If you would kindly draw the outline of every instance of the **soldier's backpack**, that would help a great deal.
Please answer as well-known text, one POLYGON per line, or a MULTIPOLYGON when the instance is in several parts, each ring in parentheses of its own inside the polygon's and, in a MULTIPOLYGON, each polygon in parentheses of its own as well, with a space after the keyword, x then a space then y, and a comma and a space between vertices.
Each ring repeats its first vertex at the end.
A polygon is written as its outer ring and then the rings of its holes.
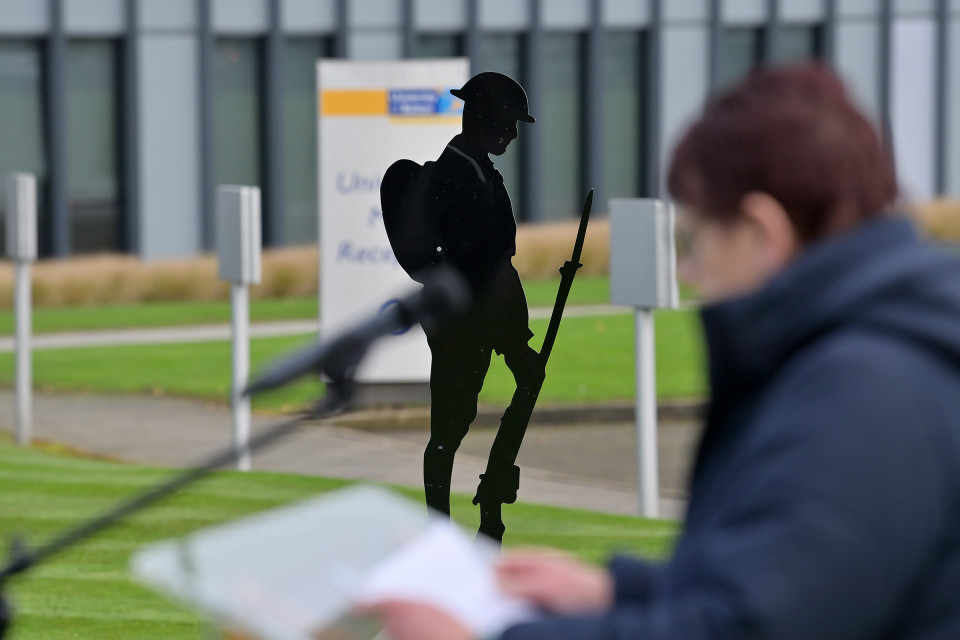
POLYGON ((441 256, 439 226, 435 210, 431 205, 426 193, 434 162, 427 162, 422 166, 411 160, 403 159, 395 162, 385 172, 380 188, 381 206, 384 224, 392 250, 398 262, 407 274, 420 283, 424 270, 437 263, 441 256))

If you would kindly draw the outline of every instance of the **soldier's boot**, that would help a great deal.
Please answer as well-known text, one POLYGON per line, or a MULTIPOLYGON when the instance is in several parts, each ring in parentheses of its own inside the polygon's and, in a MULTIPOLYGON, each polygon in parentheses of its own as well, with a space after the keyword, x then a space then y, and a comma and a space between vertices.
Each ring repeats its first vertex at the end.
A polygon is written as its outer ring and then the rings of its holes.
POLYGON ((502 542, 505 526, 502 521, 502 503, 512 504, 517 500, 520 468, 516 465, 512 465, 503 472, 499 473, 492 473, 488 470, 485 474, 481 474, 477 493, 473 500, 474 505, 480 504, 481 520, 478 535, 484 535, 499 543, 502 542))
POLYGON ((423 467, 425 497, 426 505, 435 512, 449 517, 450 511, 450 489, 454 454, 442 445, 434 445, 431 441, 424 454, 424 463, 423 467))

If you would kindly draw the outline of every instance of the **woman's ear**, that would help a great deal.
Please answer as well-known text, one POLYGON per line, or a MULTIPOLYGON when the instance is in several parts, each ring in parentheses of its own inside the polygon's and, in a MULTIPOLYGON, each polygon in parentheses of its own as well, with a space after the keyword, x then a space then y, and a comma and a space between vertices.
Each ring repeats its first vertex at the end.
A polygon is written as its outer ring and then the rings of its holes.
POLYGON ((752 244, 756 266, 768 275, 772 275, 786 266, 793 258, 799 248, 799 237, 787 212, 779 202, 766 192, 748 192, 740 201, 740 213, 744 222, 751 228, 752 244))

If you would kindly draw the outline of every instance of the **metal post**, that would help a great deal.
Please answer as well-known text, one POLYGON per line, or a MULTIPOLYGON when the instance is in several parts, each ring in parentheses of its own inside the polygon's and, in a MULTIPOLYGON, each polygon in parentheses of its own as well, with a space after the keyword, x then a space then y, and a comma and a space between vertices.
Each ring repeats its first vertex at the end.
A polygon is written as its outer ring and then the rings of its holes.
POLYGON ((637 435, 637 473, 640 516, 648 518, 657 518, 659 513, 659 498, 657 452, 657 431, 654 326, 653 309, 635 308, 636 328, 636 413, 637 435))
POLYGON ((764 64, 771 65, 779 61, 780 51, 781 23, 781 17, 780 4, 779 0, 767 0, 767 15, 763 31, 762 54, 764 64))
POLYGON ((718 88, 720 75, 722 48, 720 45, 722 29, 721 0, 710 0, 709 5, 708 34, 708 45, 707 49, 708 53, 707 65, 708 71, 708 83, 711 93, 718 88))
POLYGON ((48 153, 47 193, 48 197, 49 225, 48 234, 50 251, 55 257, 65 257, 72 252, 71 222, 67 197, 67 156, 65 96, 66 42, 63 21, 63 0, 49 0, 50 29, 47 41, 46 60, 46 83, 45 118, 48 153))
POLYGON ((31 319, 31 266, 29 260, 18 259, 14 260, 15 279, 15 309, 16 371, 15 391, 16 395, 16 440, 19 445, 29 445, 32 438, 32 404, 31 319))
POLYGON ((606 194, 604 181, 603 132, 604 86, 602 73, 604 40, 603 11, 602 3, 593 3, 591 10, 590 25, 585 38, 587 68, 598 72, 585 74, 582 98, 584 108, 582 123, 585 165, 583 190, 596 189, 596 200, 601 203, 601 211, 606 212, 606 194))
POLYGON ((935 196, 944 196, 948 187, 948 153, 949 127, 948 90, 950 85, 949 78, 949 53, 950 9, 948 0, 937 0, 936 11, 935 100, 935 135, 934 139, 935 151, 935 196))
POLYGON ((120 224, 123 249, 128 253, 140 253, 140 174, 139 121, 139 13, 138 8, 139 0, 126 0, 126 27, 123 48, 124 59, 122 65, 123 80, 122 95, 123 106, 121 111, 123 127, 122 143, 123 147, 123 211, 120 224))
MULTIPOLYGON (((525 128, 520 150, 521 154, 521 179, 523 183, 520 217, 525 222, 542 220, 541 206, 542 202, 542 123, 525 128)), ((523 42, 522 83, 525 87, 532 113, 542 110, 542 28, 540 0, 528 0, 529 27, 523 42)))
POLYGON ((265 199, 263 227, 266 245, 278 246, 286 243, 286 204, 284 178, 284 129, 285 125, 283 104, 284 84, 283 76, 284 64, 284 53, 282 25, 282 6, 280 0, 269 0, 270 17, 266 48, 265 63, 267 71, 264 79, 266 87, 264 99, 264 110, 262 142, 264 151, 264 191, 265 199))
POLYGON ((197 143, 200 159, 199 175, 200 189, 200 218, 199 223, 200 245, 204 250, 213 248, 215 243, 215 187, 213 142, 213 91, 212 87, 214 47, 212 28, 212 0, 200 0, 197 5, 198 13, 198 110, 199 132, 197 143))
POLYGON ((32 378, 31 365, 31 290, 30 265, 37 255, 37 214, 36 177, 30 174, 12 173, 7 178, 6 251, 14 266, 15 287, 14 298, 15 330, 15 420, 16 442, 21 445, 29 445, 31 441, 32 420, 31 401, 32 378))
POLYGON ((662 145, 661 120, 662 80, 661 67, 663 60, 663 0, 649 0, 650 14, 648 42, 648 53, 646 63, 647 89, 647 105, 644 111, 646 118, 644 132, 647 139, 646 194, 656 198, 661 192, 661 161, 662 145))
POLYGON ((250 400, 242 394, 247 384, 250 370, 249 331, 249 286, 261 282, 261 193, 259 188, 246 186, 220 186, 217 193, 217 232, 218 271, 221 279, 231 282, 232 373, 231 378, 232 434, 238 470, 245 471, 251 469, 251 461, 247 446, 250 440, 251 422, 250 400))
POLYGON ((250 439, 251 421, 251 411, 250 398, 242 394, 248 382, 250 366, 249 357, 249 298, 248 285, 231 283, 232 366, 231 402, 233 415, 233 444, 237 457, 237 470, 249 471, 251 467, 251 457, 247 445, 250 439))

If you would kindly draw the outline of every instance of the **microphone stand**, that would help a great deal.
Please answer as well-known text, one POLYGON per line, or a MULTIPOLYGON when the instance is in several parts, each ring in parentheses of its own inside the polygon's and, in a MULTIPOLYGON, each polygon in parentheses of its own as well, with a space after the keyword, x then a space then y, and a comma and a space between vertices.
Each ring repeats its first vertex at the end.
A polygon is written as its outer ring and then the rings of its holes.
POLYGON ((12 542, 9 561, 0 571, 0 639, 4 638, 12 622, 12 611, 2 593, 2 589, 10 579, 27 571, 54 556, 99 533, 151 505, 190 486, 220 468, 236 461, 238 457, 269 446, 293 433, 306 421, 330 416, 340 411, 348 405, 354 393, 354 382, 346 375, 337 377, 327 385, 327 394, 311 410, 291 419, 272 426, 249 440, 245 446, 224 450, 200 461, 197 465, 142 493, 129 498, 103 514, 69 529, 56 536, 50 541, 34 550, 29 549, 21 538, 15 537, 12 542))

